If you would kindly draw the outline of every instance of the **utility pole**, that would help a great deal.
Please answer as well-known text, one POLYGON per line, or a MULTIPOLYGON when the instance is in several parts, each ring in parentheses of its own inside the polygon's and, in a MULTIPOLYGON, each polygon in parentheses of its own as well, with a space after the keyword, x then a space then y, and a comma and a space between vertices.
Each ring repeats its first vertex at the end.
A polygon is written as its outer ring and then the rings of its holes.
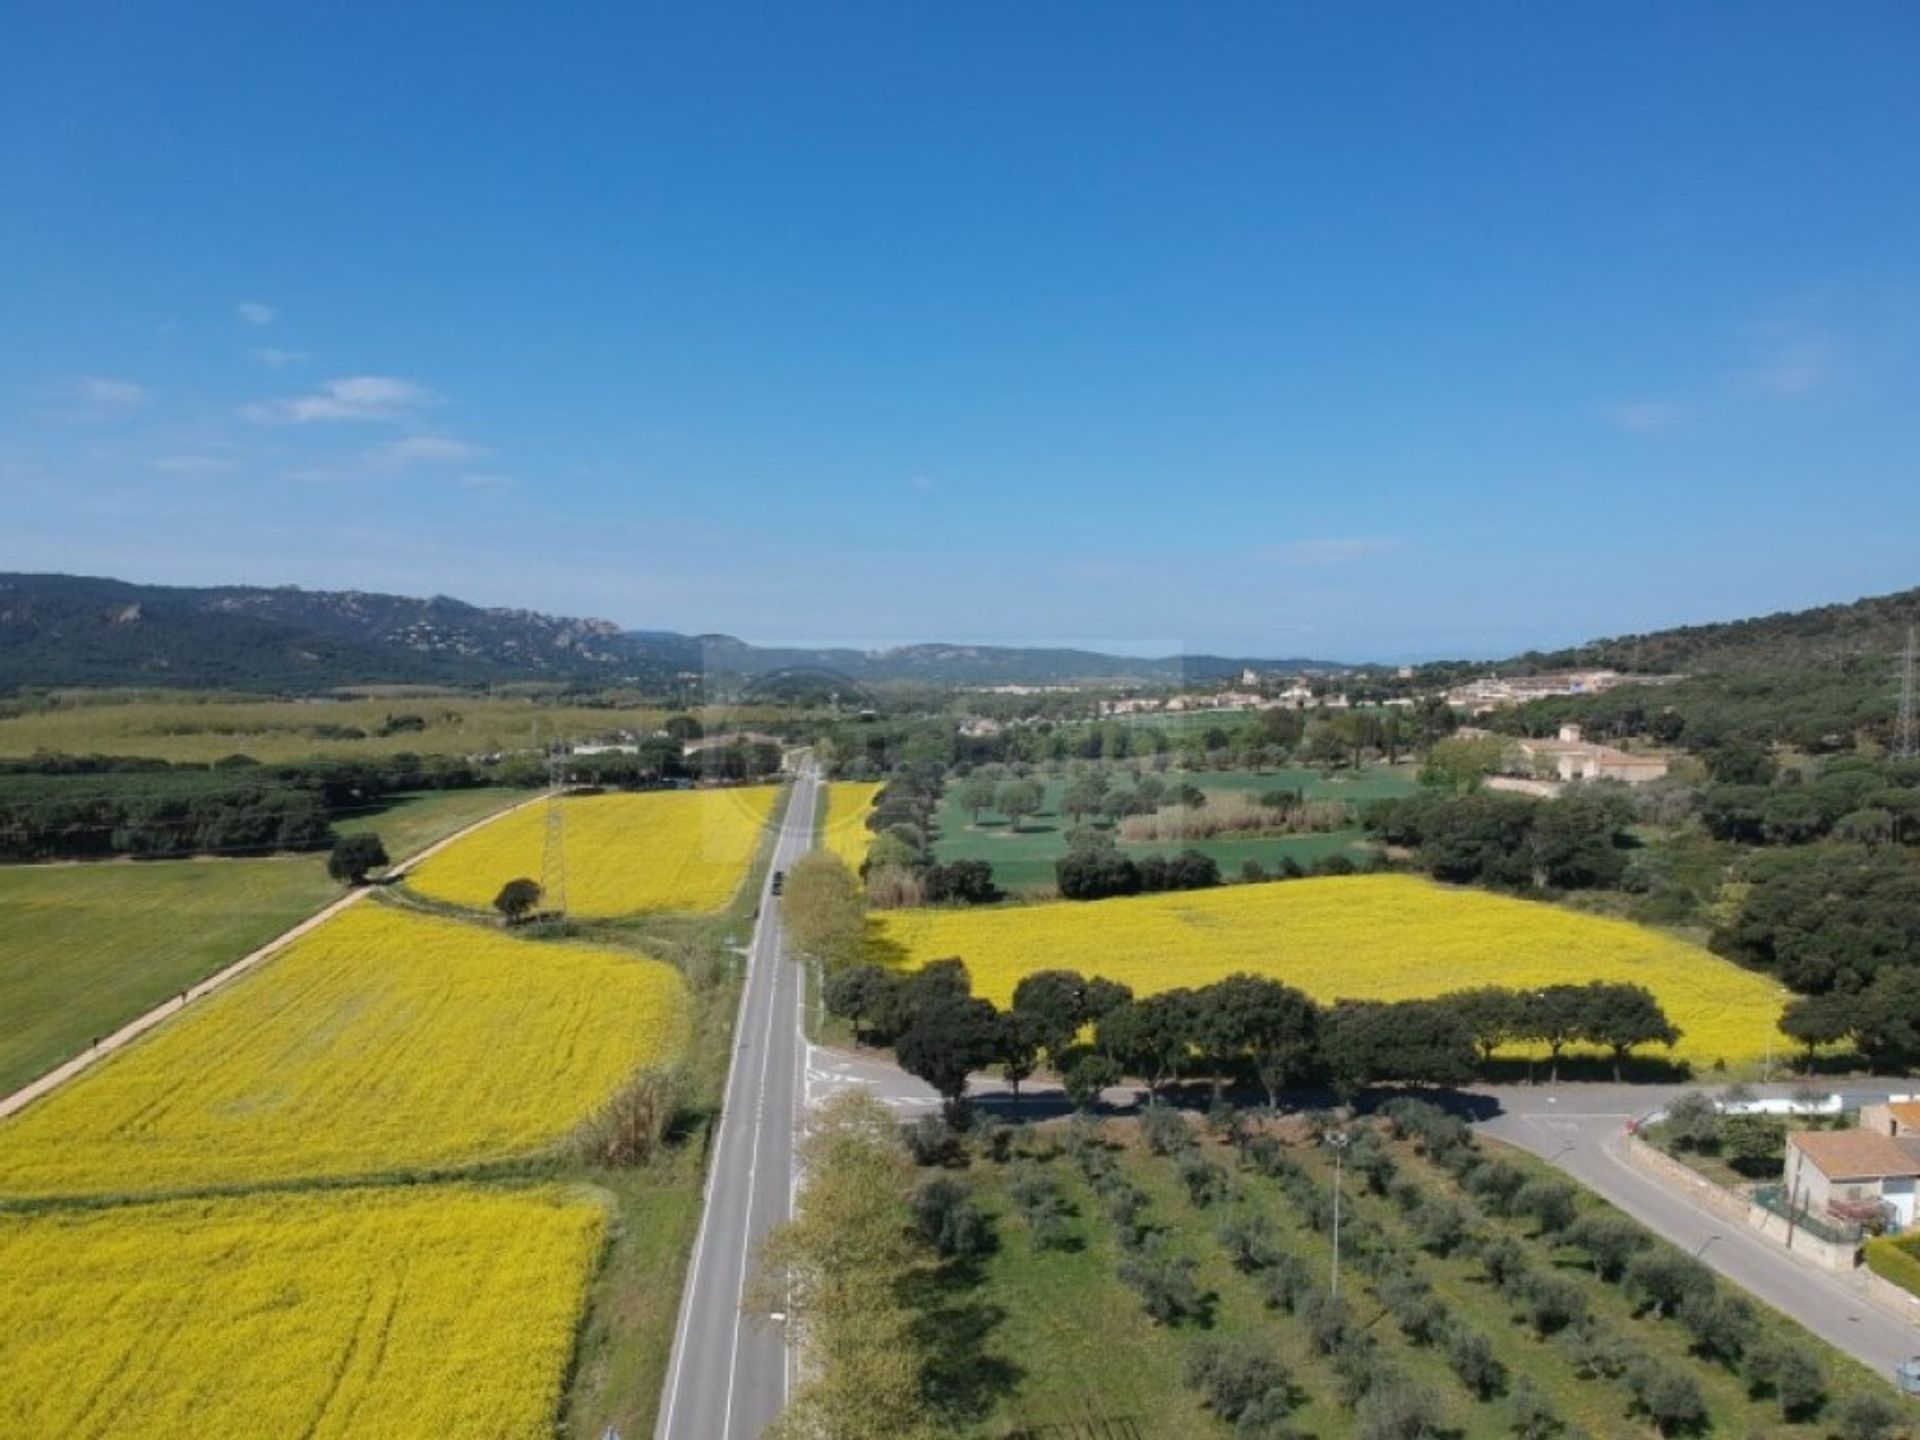
POLYGON ((1915 628, 1909 625, 1901 664, 1901 688, 1893 751, 1895 759, 1912 761, 1920 751, 1920 737, 1916 737, 1915 696, 1916 654, 1915 628))
POLYGON ((1330 1294, 1333 1299, 1338 1300, 1339 1290, 1341 1204, 1341 1164, 1344 1151, 1352 1136, 1346 1130, 1335 1130, 1326 1137, 1335 1152, 1335 1178, 1332 1235, 1332 1252, 1330 1294))
POLYGON ((543 907, 551 918, 563 919, 567 908, 567 888, 564 834, 564 811, 562 796, 565 780, 562 744, 556 741, 548 751, 548 790, 541 886, 543 907))

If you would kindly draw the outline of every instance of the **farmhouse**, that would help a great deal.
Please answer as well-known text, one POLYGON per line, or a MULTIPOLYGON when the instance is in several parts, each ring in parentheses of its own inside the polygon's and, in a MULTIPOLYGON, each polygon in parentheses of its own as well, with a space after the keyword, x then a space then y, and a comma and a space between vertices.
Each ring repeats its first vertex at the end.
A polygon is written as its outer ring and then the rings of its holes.
POLYGON ((1877 1211, 1887 1213, 1901 1228, 1914 1223, 1916 1184, 1920 1179, 1920 1136, 1910 1139, 1864 1129, 1825 1132, 1793 1132, 1788 1134, 1784 1174, 1786 1192, 1797 1210, 1857 1222, 1868 1219, 1877 1211))
POLYGON ((1522 739, 1515 745, 1523 768, 1538 778, 1554 777, 1562 781, 1611 779, 1635 786, 1665 777, 1669 763, 1662 757, 1634 754, 1609 746, 1585 740, 1579 725, 1562 725, 1556 739, 1522 739))

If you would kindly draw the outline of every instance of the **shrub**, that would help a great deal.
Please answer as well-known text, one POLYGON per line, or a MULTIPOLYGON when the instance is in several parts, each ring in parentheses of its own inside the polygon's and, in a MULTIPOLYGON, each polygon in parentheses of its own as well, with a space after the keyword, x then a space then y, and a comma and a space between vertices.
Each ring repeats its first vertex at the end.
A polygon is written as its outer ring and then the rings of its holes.
POLYGON ((1305 1262, 1292 1254, 1282 1254, 1261 1273, 1261 1287, 1268 1306, 1290 1313, 1297 1312, 1314 1289, 1311 1273, 1305 1262))
POLYGON ((1417 1345, 1433 1344, 1438 1340, 1447 1322, 1448 1312, 1443 1303, 1433 1296, 1427 1283, 1410 1270, 1402 1269, 1386 1275, 1376 1287, 1376 1294, 1382 1304, 1394 1317, 1409 1340, 1417 1345))
POLYGON ((1192 1137, 1186 1122, 1179 1112, 1163 1104, 1150 1104, 1141 1117, 1139 1127, 1142 1139, 1151 1153, 1164 1156, 1187 1150, 1192 1144, 1192 1137))
POLYGON ((1514 1292, 1532 1271, 1525 1248, 1512 1236, 1500 1235, 1484 1247, 1480 1256, 1483 1269, 1489 1279, 1504 1292, 1514 1292))
POLYGON ((1623 1290, 1643 1310, 1650 1309, 1657 1315, 1673 1314, 1690 1294, 1713 1292, 1715 1284, 1711 1272, 1698 1261, 1665 1247, 1643 1251, 1629 1262, 1623 1274, 1623 1290))
POLYGON ((1756 1396, 1771 1393, 1778 1402, 1783 1418, 1792 1423, 1806 1418, 1817 1412, 1826 1396, 1825 1376, 1819 1359, 1805 1348, 1788 1341, 1763 1337, 1746 1347, 1745 1374, 1750 1392, 1756 1396))
POLYGON ((1178 1156, 1175 1163, 1176 1172, 1186 1189, 1190 1202, 1197 1206, 1206 1208, 1224 1197, 1227 1192, 1227 1176, 1221 1166, 1194 1150, 1188 1150, 1178 1156))
POLYGON ((1425 1440, 1439 1433, 1442 1418, 1437 1402, 1430 1393, 1396 1377, 1372 1387, 1358 1408, 1354 1433, 1357 1440, 1425 1440))
POLYGON ((921 1117, 904 1131, 904 1141, 911 1156, 921 1166, 947 1165, 956 1161, 960 1155, 960 1143, 954 1128, 945 1117, 934 1113, 921 1117))
POLYGON ((1904 1413, 1884 1397, 1869 1392, 1859 1392, 1842 1401, 1836 1409, 1834 1433, 1838 1440, 1889 1440, 1901 1430, 1904 1413))
POLYGON ((1522 1376, 1515 1384, 1509 1402, 1509 1428, 1518 1440, 1549 1440, 1561 1429, 1561 1421, 1549 1399, 1529 1378, 1522 1376))
POLYGON ((1011 1172, 1007 1188, 1009 1199, 1029 1226, 1038 1249, 1064 1249, 1071 1239, 1071 1230, 1067 1223, 1072 1210, 1057 1179, 1034 1162, 1018 1162, 1011 1172))
POLYGON ((1532 1275, 1518 1290, 1517 1296, 1522 1314, 1537 1334, 1544 1337, 1585 1320, 1588 1311, 1586 1295, 1576 1283, 1558 1274, 1542 1273, 1532 1275))
POLYGON ((1446 1343, 1446 1362, 1461 1382, 1470 1392, 1483 1401, 1498 1393, 1506 1384, 1506 1370, 1495 1354, 1491 1343, 1478 1331, 1462 1328, 1455 1330, 1446 1343))
POLYGON ((1614 1379, 1626 1374, 1638 1358, 1638 1353, 1622 1336, 1596 1321, 1591 1320, 1573 1328, 1566 1338, 1568 1358, 1576 1373, 1583 1379, 1614 1379))
POLYGON ((1294 1387, 1288 1372, 1273 1353, 1256 1339, 1248 1337, 1231 1340, 1202 1340, 1188 1351, 1185 1368, 1185 1384, 1200 1393, 1205 1404, 1223 1419, 1235 1423, 1250 1415, 1262 1422, 1285 1413, 1292 1405, 1294 1387))
POLYGON ((1467 1216, 1461 1207, 1443 1196, 1426 1196, 1410 1217, 1415 1235, 1422 1249, 1434 1254, 1444 1256, 1451 1253, 1467 1233, 1467 1216))
POLYGON ((632 1077, 576 1133, 573 1150, 585 1163, 613 1168, 628 1168, 645 1163, 655 1153, 683 1115, 686 1096, 684 1077, 678 1070, 644 1069, 632 1077))
POLYGON ((1140 1295, 1146 1312, 1157 1324, 1169 1325, 1204 1314, 1206 1304, 1195 1280, 1196 1262, 1169 1249, 1160 1237, 1156 1236, 1123 1258, 1119 1268, 1119 1277, 1140 1295))
POLYGON ((1519 1168, 1500 1160, 1486 1160, 1476 1164, 1461 1176, 1462 1187, 1493 1215, 1507 1215, 1513 1198, 1527 1183, 1527 1176, 1519 1168))
POLYGON ((1295 1311, 1305 1323, 1314 1346, 1323 1354, 1333 1355, 1348 1338, 1351 1328, 1351 1310, 1344 1298, 1313 1288, 1296 1299, 1295 1311))
POLYGON ((1738 1360, 1759 1329, 1759 1317, 1753 1307, 1741 1297, 1719 1293, 1716 1288, 1692 1291, 1683 1298, 1676 1313, 1678 1320, 1692 1334, 1698 1353, 1730 1364, 1738 1360))
POLYGON ((1585 1251, 1597 1278, 1611 1281, 1618 1280, 1629 1262, 1650 1243, 1648 1233, 1636 1222, 1624 1216, 1604 1211, 1593 1211, 1581 1217, 1561 1235, 1562 1242, 1585 1251))
POLYGON ((1265 1269, 1275 1264, 1281 1254, 1275 1239, 1273 1223, 1263 1211, 1235 1213, 1222 1222, 1216 1233, 1222 1247, 1237 1270, 1249 1274, 1265 1269))
POLYGON ((1634 1409, 1644 1414, 1662 1436, 1701 1427, 1707 1419, 1706 1405, 1698 1384, 1690 1374, 1664 1363, 1643 1358, 1629 1369, 1626 1378, 1634 1409))
POLYGON ((974 1201, 970 1190, 964 1183, 949 1177, 930 1178, 916 1190, 913 1199, 913 1213, 917 1230, 943 1258, 964 1258, 985 1254, 991 1247, 991 1231, 985 1216, 974 1201))
POLYGON ((1508 1214, 1530 1217, 1535 1221, 1541 1235, 1554 1235, 1563 1232, 1573 1224, 1577 1214, 1575 1193, 1571 1186, 1559 1180, 1541 1178, 1527 1181, 1511 1197, 1508 1203, 1508 1214))

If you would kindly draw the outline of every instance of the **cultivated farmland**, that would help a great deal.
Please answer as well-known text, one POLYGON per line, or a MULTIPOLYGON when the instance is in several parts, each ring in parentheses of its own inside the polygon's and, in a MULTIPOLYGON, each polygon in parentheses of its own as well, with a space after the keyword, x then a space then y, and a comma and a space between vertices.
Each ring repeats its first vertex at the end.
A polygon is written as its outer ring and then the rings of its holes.
POLYGON ((1785 1048, 1775 1029, 1786 995, 1777 985, 1697 947, 1632 924, 1395 874, 1306 880, 1080 903, 1066 902, 1007 909, 896 911, 879 916, 883 951, 912 965, 955 954, 967 962, 977 992, 1004 1006, 1021 976, 1043 968, 1070 968, 1124 982, 1141 994, 1211 983, 1237 971, 1273 975, 1328 1003, 1338 998, 1401 1000, 1483 985, 1523 988, 1560 982, 1619 981, 1646 985, 1685 1034, 1672 1054, 1700 1066, 1757 1061, 1772 1043, 1785 1048))
POLYGON ((882 784, 875 782, 835 782, 826 787, 827 800, 822 837, 822 846, 858 874, 874 834, 865 825, 866 817, 882 784))
MULTIPOLYGON (((1043 808, 1016 828, 990 809, 977 816, 959 803, 960 786, 950 787, 935 817, 940 834, 935 849, 939 861, 986 860, 993 866, 996 883, 1012 892, 1053 886, 1055 863, 1066 851, 1067 821, 1056 808, 1069 780, 1058 776, 1043 780, 1043 808)), ((1155 771, 1145 766, 1143 773, 1156 773, 1169 785, 1191 784, 1208 793, 1244 794, 1275 790, 1296 791, 1309 800, 1340 800, 1355 805, 1409 793, 1415 788, 1410 768, 1372 767, 1358 774, 1340 772, 1329 776, 1315 770, 1294 767, 1262 771, 1155 771)), ((1224 837, 1185 844, 1168 842, 1123 845, 1124 852, 1136 858, 1194 849, 1213 858, 1225 873, 1235 873, 1250 858, 1271 869, 1289 858, 1304 868, 1334 853, 1357 858, 1368 852, 1358 827, 1317 834, 1224 837)), ((1108 767, 1115 789, 1126 790, 1131 782, 1127 767, 1108 767)))
POLYGON ((154 1193, 456 1165, 536 1152, 601 1104, 638 1066, 671 1060, 684 1048, 688 1025, 685 986, 672 967, 602 948, 520 941, 489 929, 364 902, 330 921, 275 960, 0 1126, 0 1196, 154 1193))
MULTIPOLYGON (((5 1094, 70 1058, 123 1024, 284 932, 339 895, 320 856, 279 856, 270 858, 0 866, 0 1016, 0 1094, 5 1094)), ((397 801, 338 823, 341 833, 375 830, 398 859, 523 796, 521 792, 483 789, 429 793, 397 801)))
MULTIPOLYGON (((778 792, 774 785, 710 790, 684 790, 574 797, 564 801, 569 913, 582 918, 606 918, 658 912, 709 913, 721 909, 736 892, 754 854, 778 792)), ((410 873, 407 884, 423 896, 476 910, 488 908, 504 882, 517 877, 540 878, 547 823, 543 806, 530 806, 445 849, 410 873)))
POLYGON ((188 1436, 482 1436, 516 1440, 550 1437, 582 1307, 608 1217, 591 1191, 446 1186, 154 1204, 0 1217, 0 1275, 0 1432, 10 1436, 101 1435, 149 1440, 188 1436))

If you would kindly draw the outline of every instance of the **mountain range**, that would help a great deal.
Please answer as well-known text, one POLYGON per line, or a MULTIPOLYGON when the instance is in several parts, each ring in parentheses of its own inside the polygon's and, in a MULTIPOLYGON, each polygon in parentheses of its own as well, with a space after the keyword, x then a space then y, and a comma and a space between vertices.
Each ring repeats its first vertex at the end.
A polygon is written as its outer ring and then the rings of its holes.
MULTIPOLYGON (((1091 680, 1167 683, 1224 679, 1248 669, 1288 672, 1379 669, 1327 660, 1193 655, 1139 658, 1083 650, 928 643, 876 650, 762 647, 726 635, 626 629, 615 622, 471 605, 455 599, 277 587, 170 587, 58 574, 0 573, 0 691, 28 686, 156 686, 308 693, 354 684, 407 683, 465 686, 533 680, 660 687, 691 676, 765 677, 785 672, 822 672, 858 683, 1044 684, 1091 680)), ((1920 588, 1816 609, 1604 639, 1558 651, 1529 653, 1491 667, 1507 672, 1599 665, 1641 673, 1708 672, 1823 664, 1896 653, 1920 618, 1920 588)))
POLYGON ((1247 659, 1213 656, 1123 657, 1082 650, 924 644, 877 651, 758 647, 727 635, 624 629, 611 621, 555 616, 529 610, 484 608, 440 596, 425 599, 354 591, 318 591, 287 587, 168 587, 69 575, 0 573, 0 689, 50 685, 211 687, 308 693, 351 684, 400 683, 463 685, 539 680, 656 686, 689 676, 764 676, 787 671, 826 671, 858 683, 1056 683, 1090 679, 1162 683, 1236 675, 1243 669, 1340 669, 1335 663, 1305 659, 1247 659))

